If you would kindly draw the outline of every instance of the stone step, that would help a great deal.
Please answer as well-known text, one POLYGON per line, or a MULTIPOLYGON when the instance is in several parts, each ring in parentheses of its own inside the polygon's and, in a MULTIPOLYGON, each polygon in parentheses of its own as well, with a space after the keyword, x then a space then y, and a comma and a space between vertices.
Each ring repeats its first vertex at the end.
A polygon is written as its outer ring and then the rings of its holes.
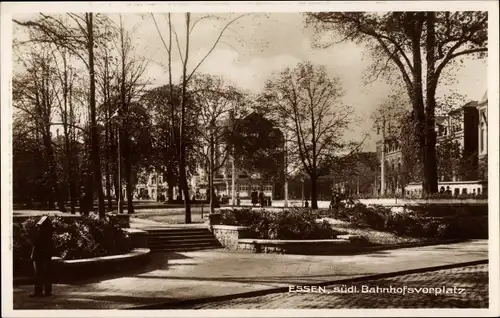
POLYGON ((189 239, 172 241, 170 240, 164 240, 148 241, 148 245, 150 246, 157 245, 171 245, 192 244, 199 244, 209 242, 219 242, 214 238, 206 238, 208 239, 201 240, 189 239))
POLYGON ((172 230, 168 230, 164 229, 158 230, 157 229, 153 230, 149 229, 145 229, 148 233, 148 235, 192 235, 207 234, 211 234, 211 232, 207 229, 187 229, 177 230, 179 229, 172 230))
POLYGON ((215 237, 212 234, 208 233, 202 233, 204 234, 192 235, 148 235, 148 239, 151 240, 173 240, 171 241, 182 240, 187 238, 200 239, 211 238, 215 237))
POLYGON ((148 231, 148 247, 154 251, 173 251, 186 250, 204 249, 219 248, 221 247, 220 243, 216 240, 214 235, 206 228, 149 228, 145 231, 148 231))
POLYGON ((197 246, 216 245, 220 245, 218 241, 214 240, 209 240, 205 241, 196 241, 176 242, 157 242, 150 244, 148 244, 151 249, 151 247, 166 246, 197 246))
POLYGON ((204 246, 200 247, 166 247, 155 249, 151 249, 151 252, 174 252, 189 251, 193 251, 211 249, 219 249, 222 247, 220 246, 204 246))
POLYGON ((169 249, 173 250, 194 249, 206 249, 217 248, 221 248, 221 245, 216 242, 206 242, 208 243, 188 244, 184 244, 166 245, 162 245, 150 246, 150 250, 152 251, 163 250, 167 250, 169 249))

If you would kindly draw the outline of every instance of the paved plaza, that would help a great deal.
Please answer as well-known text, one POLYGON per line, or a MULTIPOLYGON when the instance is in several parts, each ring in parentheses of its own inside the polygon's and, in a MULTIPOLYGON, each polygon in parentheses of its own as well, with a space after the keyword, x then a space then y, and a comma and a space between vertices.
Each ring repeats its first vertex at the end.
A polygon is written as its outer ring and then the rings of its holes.
MULTIPOLYGON (((460 243, 380 251, 367 254, 343 256, 321 256, 258 254, 220 250, 208 250, 192 252, 160 253, 153 254, 151 262, 143 268, 71 284, 58 284, 54 286, 53 296, 49 298, 29 298, 33 286, 14 286, 14 309, 121 309, 159 304, 164 309, 173 308, 180 302, 188 300, 195 301, 209 297, 228 296, 242 293, 264 291, 276 288, 287 288, 291 285, 303 285, 332 282, 337 280, 391 273, 406 270, 418 270, 423 268, 479 261, 488 259, 488 243, 485 239, 460 243)), ((460 284, 465 284, 467 280, 481 283, 484 279, 484 267, 474 267, 460 284)), ((269 306, 273 306, 272 297, 285 297, 282 293, 269 297, 269 306)), ((459 275, 457 270, 450 270, 448 276, 459 275)), ((294 295, 293 297, 317 297, 317 295, 294 295)), ((282 307, 291 306, 291 302, 284 302, 282 307)), ((483 304, 488 300, 481 299, 477 304, 483 304)), ((400 306, 395 299, 394 306, 400 306)), ((426 277, 425 273, 419 277, 426 277)))
POLYGON ((257 297, 239 298, 225 301, 213 302, 184 307, 184 309, 359 309, 378 308, 382 309, 399 308, 488 308, 488 264, 469 266, 450 269, 398 276, 391 278, 357 282, 346 285, 340 284, 328 285, 313 292, 304 293, 290 292, 271 294, 257 297))

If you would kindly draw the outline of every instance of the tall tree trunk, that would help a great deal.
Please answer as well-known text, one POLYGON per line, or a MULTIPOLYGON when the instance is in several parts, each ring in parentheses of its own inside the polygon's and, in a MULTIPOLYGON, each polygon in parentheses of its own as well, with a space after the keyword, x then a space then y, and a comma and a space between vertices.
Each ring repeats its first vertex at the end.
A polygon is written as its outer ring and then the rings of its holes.
POLYGON ((92 157, 93 177, 95 184, 95 192, 97 190, 99 218, 105 218, 105 208, 103 191, 102 186, 102 178, 100 166, 99 144, 99 140, 96 117, 96 86, 94 64, 94 50, 93 17, 93 13, 87 13, 88 50, 89 55, 88 59, 90 82, 90 107, 91 123, 92 145, 92 152, 91 150, 92 157))
POLYGON ((311 175, 310 174, 311 182, 311 208, 314 209, 318 209, 317 196, 317 177, 316 172, 313 168, 311 175))
POLYGON ((73 156, 72 152, 70 130, 68 126, 71 120, 72 106, 71 95, 69 87, 68 78, 68 72, 66 56, 64 52, 63 59, 64 74, 63 83, 63 101, 64 105, 63 122, 64 138, 65 146, 64 146, 66 162, 66 168, 68 175, 68 183, 70 195, 70 208, 71 214, 75 214, 75 199, 73 165, 73 156), (68 116, 68 106, 70 114, 68 116))
POLYGON ((426 135, 426 149, 425 147, 426 159, 424 172, 427 183, 426 193, 429 194, 438 192, 438 185, 436 143, 435 120, 435 108, 436 106, 435 95, 437 84, 435 69, 435 12, 427 12, 426 27, 427 31, 426 40, 426 53, 427 75, 426 106, 426 127, 425 131, 426 135))
MULTIPOLYGON (((186 148, 184 137, 185 138, 186 97, 187 83, 187 65, 189 54, 189 32, 187 32, 186 39, 186 45, 185 56, 183 66, 183 70, 181 100, 181 109, 180 132, 180 136, 179 140, 180 144, 179 155, 179 171, 180 185, 184 195, 185 211, 185 224, 191 223, 191 214, 189 192, 187 181, 186 168, 186 160, 185 156, 186 148)), ((186 13, 186 30, 190 30, 190 13, 186 13)))
MULTIPOLYGON (((414 18, 410 32, 412 41, 413 63, 414 68, 413 71, 413 80, 412 101, 416 127, 415 132, 417 136, 419 144, 419 152, 424 171, 427 169, 426 137, 425 130, 426 123, 425 116, 422 83, 422 62, 420 42, 422 33, 422 13, 414 13, 414 18)), ((422 181, 423 191, 425 192, 428 184, 427 175, 423 171, 422 176, 422 181)))
POLYGON ((124 168, 126 185, 127 205, 127 214, 134 214, 133 201, 133 192, 131 178, 131 170, 130 143, 128 131, 129 106, 126 102, 126 89, 125 85, 126 77, 126 65, 127 53, 125 48, 124 35, 124 31, 122 21, 122 17, 120 14, 120 33, 121 55, 121 67, 120 90, 120 104, 121 110, 120 115, 125 117, 121 118, 123 127, 121 129, 120 141, 123 152, 121 152, 124 158, 125 170, 124 168))
POLYGON ((127 196, 127 214, 134 214, 133 199, 132 173, 130 147, 130 142, 128 136, 127 129, 124 132, 125 137, 124 140, 125 173, 127 196))
POLYGON ((173 163, 167 163, 167 170, 166 172, 168 189, 167 190, 167 201, 169 202, 173 200, 174 200, 173 193, 173 188, 175 185, 174 172, 174 168, 172 164, 173 163))
POLYGON ((52 146, 52 142, 50 138, 50 131, 48 134, 44 134, 44 142, 46 149, 46 153, 48 166, 48 170, 49 182, 50 186, 53 190, 53 194, 57 203, 57 209, 62 212, 66 212, 64 201, 62 197, 61 192, 58 185, 57 178, 57 174, 55 162, 55 158, 52 146))
POLYGON ((111 195, 111 187, 110 164, 112 157, 109 151, 113 149, 111 145, 113 138, 112 134, 113 130, 110 126, 111 115, 111 102, 110 91, 109 68, 109 58, 107 49, 106 48, 105 60, 104 81, 103 85, 104 91, 105 117, 105 146, 106 144, 105 153, 105 179, 106 197, 107 201, 108 211, 113 211, 113 203, 111 195))
POLYGON ((105 180, 106 196, 108 208, 108 211, 112 211, 111 185, 110 174, 110 169, 109 165, 110 159, 109 151, 110 147, 109 140, 109 123, 108 125, 109 118, 108 113, 108 109, 106 109, 106 117, 105 138, 105 143, 106 147, 105 154, 105 180))
POLYGON ((214 198, 215 200, 214 187, 214 174, 215 176, 214 169, 214 140, 212 135, 210 142, 210 152, 209 157, 210 155, 209 169, 210 173, 209 174, 209 192, 210 198, 209 196, 210 208, 210 212, 212 215, 215 211, 215 205, 214 198))

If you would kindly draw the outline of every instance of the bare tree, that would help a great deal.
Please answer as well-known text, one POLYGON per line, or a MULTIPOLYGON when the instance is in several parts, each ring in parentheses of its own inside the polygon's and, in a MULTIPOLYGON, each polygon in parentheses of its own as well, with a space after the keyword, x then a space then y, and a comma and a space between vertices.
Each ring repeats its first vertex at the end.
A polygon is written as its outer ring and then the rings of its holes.
MULTIPOLYGON (((453 72, 465 56, 471 56, 482 58, 486 57, 488 44, 487 27, 488 17, 487 12, 421 12, 398 12, 376 13, 350 12, 329 12, 307 13, 307 21, 320 35, 332 31, 341 36, 341 41, 348 40, 365 44, 371 49, 375 62, 372 72, 374 81, 382 74, 389 78, 402 80, 412 105, 420 156, 423 167, 423 194, 437 192, 436 139, 435 128, 436 90, 439 85, 446 84, 441 80, 446 72, 453 72)), ((330 46, 338 42, 330 41, 322 47, 330 46)))
POLYGON ((172 35, 175 36, 176 43, 182 65, 180 104, 179 127, 179 144, 177 149, 177 153, 179 158, 179 169, 180 185, 183 193, 185 205, 185 223, 191 223, 191 214, 189 193, 189 189, 187 180, 186 161, 187 156, 186 149, 186 111, 187 91, 189 83, 191 79, 198 69, 219 44, 223 35, 230 26, 245 15, 240 15, 226 23, 221 30, 217 38, 209 50, 190 72, 188 69, 188 64, 190 56, 190 49, 191 41, 190 36, 198 23, 206 19, 214 18, 214 16, 203 16, 198 18, 193 21, 190 12, 184 13, 185 31, 185 44, 184 49, 181 48, 177 32, 173 26, 170 14, 167 14, 169 35, 169 45, 166 44, 153 14, 151 14, 163 43, 168 55, 169 64, 168 68, 170 85, 172 82, 172 71, 171 67, 172 49, 172 35))
POLYGON ((210 204, 210 212, 214 213, 215 204, 213 192, 214 190, 214 179, 215 173, 225 166, 227 158, 232 154, 232 145, 229 140, 229 136, 234 129, 235 131, 236 119, 244 115, 243 102, 243 94, 233 86, 227 85, 221 77, 200 74, 193 77, 190 87, 190 95, 198 112, 199 119, 197 132, 200 137, 200 153, 209 163, 209 182, 210 204), (216 159, 215 153, 216 147, 219 151, 219 155, 216 159))
POLYGON ((92 173, 89 175, 93 182, 93 187, 89 191, 87 199, 89 203, 93 201, 93 193, 97 191, 98 201, 98 209, 100 217, 105 217, 105 208, 100 165, 99 140, 99 136, 97 127, 96 98, 95 55, 94 51, 96 46, 103 43, 106 39, 106 34, 102 34, 98 33, 100 25, 107 23, 107 19, 101 15, 97 15, 97 21, 95 21, 95 14, 91 13, 77 14, 69 13, 65 16, 71 21, 71 24, 65 22, 62 17, 40 14, 39 19, 35 20, 24 21, 14 20, 17 24, 31 28, 39 31, 41 36, 36 41, 38 42, 55 44, 56 46, 65 48, 80 59, 87 68, 89 75, 89 90, 90 94, 89 103, 91 135, 91 151, 92 173))
POLYGON ((56 74, 54 61, 52 56, 44 45, 40 50, 40 47, 33 47, 27 58, 23 61, 26 68, 26 73, 17 78, 14 78, 13 85, 13 104, 15 108, 24 112, 33 123, 33 127, 40 137, 44 148, 44 160, 46 164, 50 190, 48 194, 49 208, 54 208, 54 198, 57 202, 57 208, 61 211, 66 211, 58 180, 55 154, 51 131, 51 127, 55 113, 56 97, 58 93, 54 85, 56 81, 56 74))
POLYGON ((317 67, 308 62, 299 64, 293 69, 288 68, 267 82, 265 92, 277 113, 276 117, 290 124, 292 135, 292 144, 297 150, 297 159, 301 162, 303 169, 309 176, 311 180, 311 207, 317 210, 317 180, 321 173, 320 169, 343 148, 342 134, 350 122, 352 113, 351 109, 339 100, 343 93, 338 78, 329 78, 324 67, 317 67))
POLYGON ((59 56, 61 61, 61 65, 57 64, 58 57, 54 51, 52 52, 56 66, 57 77, 60 83, 62 94, 61 98, 58 93, 56 96, 59 106, 59 111, 63 128, 64 142, 64 151, 66 164, 65 166, 68 178, 68 185, 70 197, 70 205, 71 213, 74 215, 77 202, 76 173, 75 167, 76 159, 75 139, 76 135, 76 120, 75 111, 73 103, 73 89, 76 77, 77 77, 76 70, 71 67, 71 58, 66 49, 56 47, 59 56))
POLYGON ((136 58, 132 54, 132 42, 130 37, 130 33, 124 30, 122 16, 120 15, 119 37, 118 46, 120 65, 119 75, 120 83, 119 87, 120 97, 119 116, 123 119, 119 128, 120 140, 124 141, 121 153, 124 158, 125 168, 125 175, 127 195, 127 214, 134 214, 133 199, 132 170, 132 166, 130 148, 130 144, 129 129, 131 117, 129 115, 132 102, 139 97, 145 87, 145 83, 141 81, 147 66, 145 60, 136 58))

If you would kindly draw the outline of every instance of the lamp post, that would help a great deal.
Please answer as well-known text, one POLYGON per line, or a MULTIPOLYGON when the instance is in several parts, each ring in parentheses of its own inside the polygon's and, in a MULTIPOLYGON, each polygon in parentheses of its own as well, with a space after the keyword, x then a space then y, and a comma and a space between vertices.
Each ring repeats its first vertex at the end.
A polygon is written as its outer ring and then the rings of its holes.
POLYGON ((302 207, 304 207, 304 177, 303 175, 301 180, 302 182, 302 188, 301 190, 302 194, 301 192, 302 198, 302 207))
MULTIPOLYGON (((235 185, 236 187, 235 175, 236 171, 235 164, 235 148, 233 144, 231 148, 232 150, 232 160, 231 185, 231 201, 232 206, 236 206, 236 192, 235 185)), ((235 118, 234 109, 231 113, 231 121, 233 132, 234 130, 234 124, 235 118)))
POLYGON ((284 171, 284 208, 288 207, 288 160, 287 135, 287 131, 285 127, 284 136, 284 171))
POLYGON ((378 128, 382 130, 382 137, 381 156, 381 189, 380 194, 382 197, 385 193, 385 132, 386 120, 384 116, 382 119, 382 123, 381 127, 378 128))
POLYGON ((118 176, 117 180, 118 192, 118 214, 123 214, 123 205, 122 188, 121 165, 121 124, 123 118, 119 109, 110 117, 110 120, 114 120, 117 124, 117 131, 118 129, 117 138, 117 170, 118 176))
POLYGON ((214 119, 212 119, 207 127, 210 135, 209 140, 210 138, 209 153, 209 184, 210 206, 210 213, 213 214, 215 209, 214 194, 213 192, 214 190, 214 145, 215 141, 214 140, 214 136, 215 124, 214 119))

